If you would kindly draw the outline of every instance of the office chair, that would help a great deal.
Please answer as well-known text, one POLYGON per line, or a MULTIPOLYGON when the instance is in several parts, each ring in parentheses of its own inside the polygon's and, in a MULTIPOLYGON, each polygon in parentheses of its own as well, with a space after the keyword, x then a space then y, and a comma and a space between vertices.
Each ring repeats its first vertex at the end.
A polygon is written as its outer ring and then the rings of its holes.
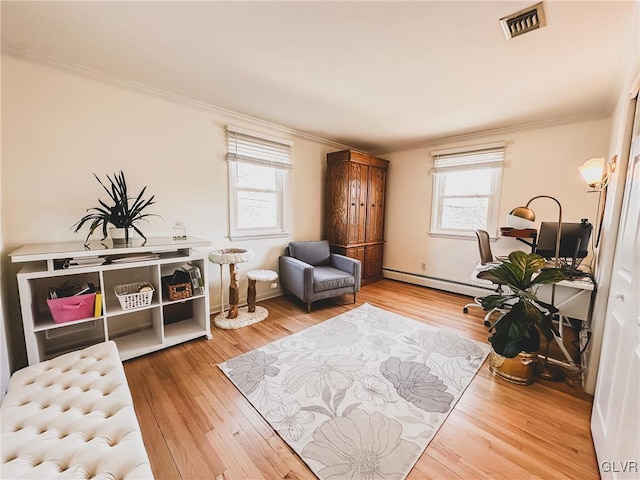
MULTIPOLYGON (((495 293, 502 294, 502 285, 496 277, 490 273, 489 269, 501 263, 495 261, 491 250, 489 233, 484 230, 479 229, 474 231, 477 238, 480 257, 480 261, 473 272, 476 272, 473 278, 484 284, 488 281, 496 285, 495 293)), ((480 297, 476 297, 472 303, 468 303, 463 308, 463 313, 467 314, 470 307, 477 307, 482 308, 480 297)), ((490 315, 496 311, 503 311, 500 309, 493 309, 485 315, 484 325, 490 327, 490 315)))

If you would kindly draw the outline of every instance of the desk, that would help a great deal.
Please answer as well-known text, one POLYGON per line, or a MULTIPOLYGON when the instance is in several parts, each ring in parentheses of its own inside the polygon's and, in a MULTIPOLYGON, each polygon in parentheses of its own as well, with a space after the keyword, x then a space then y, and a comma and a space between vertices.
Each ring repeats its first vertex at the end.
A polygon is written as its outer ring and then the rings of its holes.
POLYGON ((531 228, 521 229, 517 229, 509 227, 501 227, 500 232, 501 236, 510 237, 514 238, 519 241, 531 247, 532 252, 535 248, 537 237, 537 230, 531 228), (525 239, 530 239, 530 242, 525 239))
MULTIPOLYGON (((566 280, 562 281, 556 284, 555 307, 559 309, 558 316, 559 316, 558 327, 559 335, 554 338, 566 359, 565 361, 549 358, 549 362, 556 363, 571 368, 579 368, 576 364, 565 347, 564 343, 563 326, 571 326, 569 318, 580 320, 583 324, 583 328, 589 328, 591 320, 593 295, 596 289, 595 285, 591 279, 585 278, 586 279, 566 280)), ((540 300, 550 303, 552 286, 548 285, 544 285, 539 288, 537 295, 540 300)))

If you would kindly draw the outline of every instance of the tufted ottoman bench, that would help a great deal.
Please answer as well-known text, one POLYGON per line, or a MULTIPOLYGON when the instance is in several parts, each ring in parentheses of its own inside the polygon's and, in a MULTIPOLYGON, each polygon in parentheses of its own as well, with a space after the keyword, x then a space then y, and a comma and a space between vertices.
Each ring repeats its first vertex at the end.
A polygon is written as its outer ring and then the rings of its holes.
POLYGON ((11 378, 6 396, 1 406, 1 440, 0 444, 1 462, 0 479, 15 479, 144 479, 153 478, 147 454, 142 439, 122 364, 114 342, 105 342, 18 370, 11 378))

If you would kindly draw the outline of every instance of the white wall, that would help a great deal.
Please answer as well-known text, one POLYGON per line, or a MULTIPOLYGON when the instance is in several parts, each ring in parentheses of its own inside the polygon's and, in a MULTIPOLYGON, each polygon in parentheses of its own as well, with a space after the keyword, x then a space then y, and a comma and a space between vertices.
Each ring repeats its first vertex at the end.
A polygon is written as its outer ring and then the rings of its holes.
MULTIPOLYGON (((462 293, 473 294, 475 290, 459 284, 472 284, 470 275, 478 260, 479 254, 475 237, 465 238, 451 238, 433 237, 429 235, 431 211, 432 179, 430 172, 432 165, 430 151, 502 141, 507 142, 506 159, 507 165, 504 170, 500 208, 500 226, 506 226, 505 215, 516 206, 523 205, 534 196, 543 194, 556 197, 563 206, 563 221, 574 222, 587 217, 593 224, 598 203, 596 195, 586 193, 587 189, 576 168, 588 158, 607 155, 611 124, 609 118, 575 123, 474 136, 464 141, 440 142, 412 150, 381 155, 391 161, 388 183, 384 261, 385 276, 462 293), (388 270, 405 272, 410 275, 397 274, 388 270), (426 270, 421 270, 421 263, 426 263, 426 270)), ((536 228, 540 221, 558 221, 558 206, 550 199, 537 199, 531 205, 537 215, 536 228)), ((501 237, 492 245, 493 255, 504 255, 515 249, 528 251, 528 247, 514 239, 501 237)))
MULTIPOLYGON (((632 97, 632 91, 637 95, 640 84, 640 45, 637 40, 640 29, 640 21, 636 15, 635 37, 630 46, 626 64, 627 68, 620 78, 620 87, 617 93, 617 101, 612 117, 612 125, 607 160, 618 157, 617 167, 607 188, 606 207, 602 223, 603 234, 598 253, 596 278, 598 289, 594 303, 591 326, 592 335, 589 347, 586 352, 587 369, 583 385, 587 393, 594 394, 600 357, 609 293, 620 216, 630 151, 635 101, 632 97)), ((640 12, 640 3, 636 8, 640 12)))
MULTIPOLYGON (((337 150, 336 146, 296 136, 292 131, 270 130, 266 124, 233 117, 217 110, 159 97, 153 94, 5 55, 2 59, 2 219, 5 235, 3 257, 22 244, 61 241, 83 241, 86 234, 74 234, 70 228, 103 194, 91 172, 102 176, 123 169, 131 189, 137 191, 146 185, 157 201, 152 211, 162 216, 142 225, 144 234, 154 236, 169 236, 176 217, 183 219, 190 235, 211 240, 211 250, 230 246, 254 249, 256 256, 251 262, 240 266, 241 291, 246 291, 246 279, 242 273, 254 268, 277 269, 277 259, 289 241, 321 238, 326 153, 337 150), (228 198, 225 126, 231 124, 292 140, 294 168, 291 173, 290 238, 232 242, 227 239, 228 198)), ((4 279, 13 321, 20 322, 15 283, 16 268, 12 266, 4 279)), ((219 309, 219 266, 210 264, 211 300, 214 308, 219 309)), ((22 342, 21 325, 12 325, 11 339, 15 342, 22 342)), ((266 285, 259 285, 258 298, 276 293, 266 285)))

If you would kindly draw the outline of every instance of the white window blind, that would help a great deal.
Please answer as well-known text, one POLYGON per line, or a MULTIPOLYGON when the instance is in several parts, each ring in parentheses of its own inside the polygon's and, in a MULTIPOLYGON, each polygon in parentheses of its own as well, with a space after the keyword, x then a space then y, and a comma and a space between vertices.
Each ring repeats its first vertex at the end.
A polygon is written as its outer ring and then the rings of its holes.
POLYGON ((504 147, 485 150, 446 154, 441 154, 431 153, 434 157, 434 167, 431 172, 434 174, 457 170, 464 170, 490 168, 502 168, 504 164, 504 147))
POLYGON ((227 127, 227 134, 228 148, 227 159, 230 161, 237 161, 266 166, 273 168, 288 169, 292 169, 291 158, 291 151, 292 143, 281 139, 276 139, 266 136, 246 132, 236 127, 227 127))

